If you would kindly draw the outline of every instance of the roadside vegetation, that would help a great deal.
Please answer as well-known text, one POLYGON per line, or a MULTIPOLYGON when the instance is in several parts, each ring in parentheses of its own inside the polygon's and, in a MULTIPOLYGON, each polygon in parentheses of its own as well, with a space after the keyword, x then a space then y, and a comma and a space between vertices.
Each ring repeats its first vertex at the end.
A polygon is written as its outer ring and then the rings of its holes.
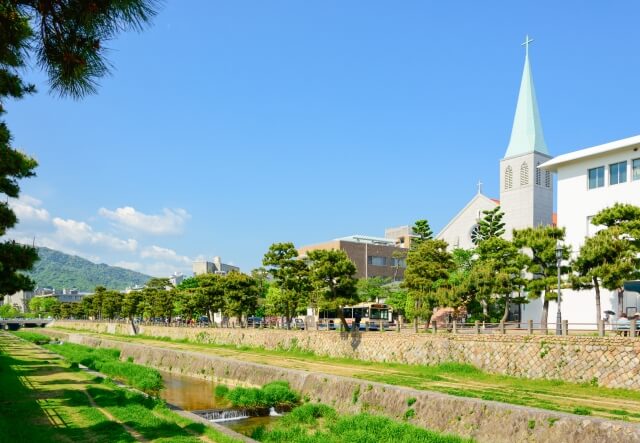
MULTIPOLYGON (((631 390, 600 387, 597 379, 587 380, 583 383, 574 383, 557 380, 535 380, 487 373, 471 365, 450 362, 432 366, 395 363, 372 362, 348 358, 335 358, 316 355, 309 350, 300 348, 266 349, 259 347, 196 343, 185 340, 172 340, 168 337, 128 336, 89 333, 89 335, 100 335, 123 341, 157 343, 166 348, 183 349, 259 363, 299 369, 306 368, 316 371, 424 390, 436 391, 452 395, 475 398, 570 413, 580 410, 582 414, 635 422, 640 422, 640 392, 631 390)), ((71 333, 79 331, 68 329, 71 333)))
POLYGON ((49 344, 44 347, 62 356, 69 361, 75 364, 81 364, 89 368, 100 372, 144 392, 155 394, 163 387, 163 381, 160 373, 155 369, 143 366, 127 361, 120 361, 120 351, 116 349, 96 348, 91 348, 86 346, 68 343, 62 344, 49 344))
POLYGON ((320 404, 305 404, 294 409, 279 420, 270 428, 260 427, 253 432, 252 438, 265 443, 326 443, 367 442, 374 441, 380 443, 454 443, 471 442, 472 440, 441 434, 414 426, 407 423, 402 423, 383 417, 364 413, 355 415, 340 415, 331 407, 320 404))
POLYGON ((219 385, 216 389, 216 396, 226 398, 234 407, 251 408, 292 407, 300 403, 300 397, 298 393, 290 389, 288 382, 284 381, 276 381, 267 384, 260 388, 248 388, 238 387, 230 390, 223 385, 219 385))

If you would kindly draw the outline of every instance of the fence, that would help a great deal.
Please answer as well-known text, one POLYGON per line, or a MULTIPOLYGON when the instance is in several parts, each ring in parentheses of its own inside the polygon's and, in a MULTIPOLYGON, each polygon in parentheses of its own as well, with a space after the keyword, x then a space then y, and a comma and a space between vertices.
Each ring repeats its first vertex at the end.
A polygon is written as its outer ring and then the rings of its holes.
MULTIPOLYGON (((449 334, 480 334, 543 335, 557 335, 556 322, 542 323, 534 323, 531 319, 527 322, 509 322, 489 323, 476 321, 472 323, 453 322, 449 323, 425 322, 420 323, 394 322, 371 320, 361 322, 358 327, 359 331, 367 333, 394 332, 406 334, 414 333, 449 334)), ((282 321, 270 322, 258 321, 250 322, 244 321, 226 320, 221 323, 173 321, 155 320, 135 321, 136 325, 173 327, 228 328, 280 329, 294 330, 337 331, 343 332, 347 330, 339 321, 309 318, 304 320, 298 319, 289 323, 282 321)), ((628 324, 622 323, 612 323, 602 320, 597 323, 571 323, 567 320, 563 320, 559 331, 564 336, 626 336, 636 337, 640 336, 640 322, 635 319, 631 319, 628 324)), ((129 323, 127 319, 95 320, 79 319, 75 321, 103 321, 122 324, 129 323)), ((65 319, 65 321, 74 321, 74 319, 65 319)), ((354 325, 349 325, 352 330, 354 325)))

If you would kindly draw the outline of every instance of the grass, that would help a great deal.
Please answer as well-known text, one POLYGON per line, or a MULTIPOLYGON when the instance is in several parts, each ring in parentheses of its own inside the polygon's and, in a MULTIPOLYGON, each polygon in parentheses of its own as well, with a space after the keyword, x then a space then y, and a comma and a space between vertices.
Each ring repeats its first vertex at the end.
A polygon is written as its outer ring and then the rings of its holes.
POLYGON ((294 409, 288 414, 283 417, 269 429, 263 427, 255 430, 251 437, 265 443, 365 443, 374 441, 378 443, 460 443, 473 441, 454 436, 445 435, 413 426, 407 423, 402 423, 386 418, 367 414, 347 415, 338 415, 334 409, 328 406, 320 404, 306 404, 294 409))
POLYGON ((191 443, 202 442, 201 436, 218 443, 242 443, 212 428, 192 421, 169 410, 163 402, 116 386, 112 381, 95 378, 84 371, 70 368, 67 362, 41 348, 18 340, 9 334, 0 332, 0 442, 65 442, 117 443, 138 441, 121 424, 108 418, 102 411, 106 412, 136 431, 149 441, 156 443, 191 443), (90 394, 98 407, 93 406, 86 394, 90 394))
POLYGON ((163 381, 161 375, 157 370, 132 363, 128 361, 119 361, 120 351, 116 349, 98 348, 93 348, 86 346, 68 343, 57 345, 45 345, 46 348, 62 356, 66 359, 73 363, 81 364, 89 368, 103 373, 118 380, 122 381, 128 385, 148 393, 157 393, 163 386, 163 381))
POLYGON ((593 416, 636 422, 640 422, 640 392, 631 390, 600 387, 590 379, 581 384, 557 380, 538 380, 487 373, 471 365, 452 362, 429 366, 365 361, 349 358, 335 358, 316 355, 297 346, 291 350, 266 349, 258 347, 195 343, 184 340, 174 341, 165 337, 161 338, 144 336, 135 337, 103 334, 125 342, 162 342, 175 349, 185 349, 248 361, 278 366, 315 371, 424 390, 436 391, 457 396, 476 398, 570 413, 575 413, 576 408, 588 408, 593 416))
POLYGON ((44 344, 48 344, 53 339, 46 335, 36 333, 27 331, 12 331, 13 334, 23 339, 38 345, 44 344))
MULTIPOLYGON (((300 403, 300 395, 296 392, 290 389, 288 382, 284 381, 277 381, 266 384, 261 388, 247 388, 239 387, 229 390, 223 395, 234 407, 253 408, 284 407, 291 407, 300 403)), ((216 389, 215 395, 220 396, 223 390, 216 389)))

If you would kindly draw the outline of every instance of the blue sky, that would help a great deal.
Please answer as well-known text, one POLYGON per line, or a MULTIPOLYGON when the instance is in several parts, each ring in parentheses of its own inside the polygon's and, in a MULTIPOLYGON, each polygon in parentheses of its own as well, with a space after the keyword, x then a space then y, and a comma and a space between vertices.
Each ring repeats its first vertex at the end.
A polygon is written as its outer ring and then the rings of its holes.
POLYGON ((291 241, 300 246, 352 234, 383 235, 385 227, 405 225, 426 217, 436 232, 474 196, 480 179, 488 196, 498 196, 498 163, 508 143, 524 58, 521 43, 527 33, 535 39, 530 55, 545 136, 550 152, 554 155, 640 133, 640 35, 635 31, 640 14, 638 2, 539 2, 326 1, 167 1, 149 31, 126 34, 108 43, 114 75, 102 80, 99 93, 78 102, 49 95, 45 77, 35 69, 27 74, 38 86, 38 94, 6 106, 15 146, 39 159, 38 177, 23 181, 23 198, 14 204, 22 222, 10 235, 103 262, 162 276, 174 271, 190 272, 190 260, 217 255, 247 271, 259 265, 264 252, 272 242, 291 241))

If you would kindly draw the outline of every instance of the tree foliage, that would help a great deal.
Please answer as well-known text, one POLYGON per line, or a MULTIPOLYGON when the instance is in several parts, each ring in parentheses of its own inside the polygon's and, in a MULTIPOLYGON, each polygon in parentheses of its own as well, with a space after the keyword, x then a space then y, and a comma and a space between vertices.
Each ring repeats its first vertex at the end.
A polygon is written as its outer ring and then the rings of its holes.
POLYGON ((309 269, 306 262, 298 258, 298 252, 293 244, 289 242, 287 243, 273 243, 263 258, 263 265, 267 267, 267 271, 273 278, 273 283, 280 291, 278 298, 279 302, 271 307, 274 309, 278 306, 278 310, 275 315, 285 315, 288 325, 295 313, 305 307, 308 302, 307 296, 311 286, 309 274, 309 269))
POLYGON ((422 220, 417 220, 412 228, 413 236, 411 241, 412 249, 416 248, 425 241, 433 239, 433 233, 430 227, 428 220, 424 219, 420 219, 422 220))
POLYGON ((629 204, 617 204, 604 209, 593 217, 592 224, 605 227, 586 240, 573 264, 573 269, 576 275, 572 282, 575 289, 590 288, 595 289, 596 305, 596 320, 600 320, 602 314, 600 306, 600 287, 612 290, 616 290, 618 295, 618 316, 622 313, 623 306, 624 284, 626 280, 640 278, 640 208, 629 204))
MULTIPOLYGON (((28 0, 0 0, 0 116, 6 112, 7 99, 20 99, 35 91, 35 86, 24 81, 22 75, 30 60, 35 60, 48 76, 52 91, 60 95, 69 95, 76 98, 95 92, 98 79, 109 72, 105 56, 105 42, 114 37, 120 32, 132 29, 140 29, 149 22, 155 13, 156 2, 152 0, 104 0, 99 2, 86 0, 34 1, 28 0)), ((24 272, 32 268, 38 257, 35 248, 12 241, 0 242, 0 294, 33 289, 34 283, 24 272)), ((0 121, 0 193, 7 197, 18 198, 20 189, 17 180, 34 176, 37 162, 25 154, 13 148, 11 144, 12 137, 5 121, 0 121)), ((0 238, 18 222, 5 197, 0 204, 0 238)))
POLYGON ((503 221, 504 213, 498 205, 493 209, 483 211, 483 218, 478 223, 477 235, 473 239, 473 241, 476 246, 485 240, 496 237, 501 237, 505 232, 505 224, 503 221))
POLYGON ((311 263, 310 268, 311 281, 315 289, 320 295, 325 303, 330 307, 337 310, 342 326, 347 331, 349 328, 341 308, 359 302, 355 279, 356 267, 343 250, 313 250, 308 253, 308 257, 311 263))
MULTIPOLYGON (((540 322, 545 328, 548 320, 548 309, 550 300, 557 300, 557 277, 558 271, 556 253, 557 244, 565 239, 565 229, 553 226, 541 226, 533 228, 529 228, 513 231, 515 246, 528 252, 529 259, 525 263, 528 274, 525 284, 525 288, 528 293, 528 297, 532 299, 543 297, 543 305, 540 322)), ((567 260, 571 254, 568 246, 562 245, 562 259, 567 260)), ((565 275, 568 269, 561 269, 561 273, 565 275)))
POLYGON ((406 312, 408 317, 413 319, 417 329, 418 318, 430 320, 433 308, 439 304, 443 296, 448 278, 454 267, 452 256, 447 250, 447 243, 442 240, 425 240, 416 248, 410 251, 407 258, 407 267, 405 271, 405 279, 402 285, 408 291, 406 312))

